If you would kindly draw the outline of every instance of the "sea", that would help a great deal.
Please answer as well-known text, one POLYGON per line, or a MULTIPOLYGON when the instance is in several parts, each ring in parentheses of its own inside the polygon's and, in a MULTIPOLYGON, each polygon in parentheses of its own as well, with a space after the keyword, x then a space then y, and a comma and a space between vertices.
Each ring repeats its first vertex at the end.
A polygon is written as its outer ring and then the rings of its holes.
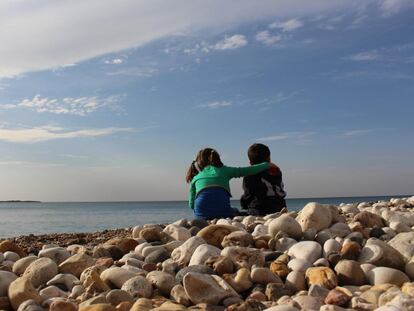
MULTIPOLYGON (((0 202, 0 238, 6 238, 32 234, 40 234, 66 232, 93 232, 108 229, 125 228, 152 223, 170 223, 181 218, 192 219, 192 210, 188 208, 186 201, 161 201, 159 202, 0 202)), ((393 197, 407 197, 405 196, 377 196, 373 197, 341 197, 319 198, 293 198, 287 199, 288 210, 299 210, 309 202, 315 202, 338 205, 342 203, 369 202, 388 200, 393 197)), ((233 207, 240 208, 239 201, 235 200, 231 202, 233 207)))

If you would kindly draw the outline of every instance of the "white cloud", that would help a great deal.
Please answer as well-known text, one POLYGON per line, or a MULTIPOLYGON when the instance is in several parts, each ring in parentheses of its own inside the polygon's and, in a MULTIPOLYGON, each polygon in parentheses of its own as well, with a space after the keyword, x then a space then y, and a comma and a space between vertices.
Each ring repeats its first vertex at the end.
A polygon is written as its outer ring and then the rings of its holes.
POLYGON ((275 22, 269 25, 269 28, 272 29, 280 29, 284 32, 290 32, 302 27, 304 24, 303 22, 298 19, 294 18, 296 19, 291 19, 284 22, 275 22))
POLYGON ((70 130, 59 127, 51 126, 40 126, 42 127, 22 128, 0 128, 0 141, 3 141, 15 143, 34 143, 52 140, 65 139, 77 138, 106 136, 122 132, 133 132, 137 130, 130 128, 119 128, 115 127, 103 128, 94 128, 79 130, 70 130))
POLYGON ((279 18, 309 16, 339 10, 356 9, 360 4, 360 0, 313 0, 284 0, 278 1, 258 0, 254 1, 248 0, 229 1, 213 0, 206 1, 196 0, 168 1, 156 0, 148 1, 126 0, 120 1, 110 0, 64 1, 44 0, 40 3, 36 0, 1 0, 0 5, 0 42, 5 43, 0 45, 0 77, 10 77, 29 72, 57 68, 65 64, 77 63, 99 56, 141 46, 158 39, 178 34, 196 33, 202 30, 227 31, 240 24, 279 18))
POLYGON ((371 133, 376 131, 378 129, 358 129, 356 130, 352 130, 346 131, 342 134, 345 136, 359 136, 371 133))
POLYGON ((68 97, 61 99, 43 97, 39 94, 30 99, 26 98, 15 104, 0 104, 0 109, 27 109, 41 113, 45 112, 49 113, 85 116, 97 110, 105 107, 116 110, 120 108, 119 103, 122 97, 122 96, 99 97, 95 96, 91 97, 68 97))
POLYGON ((263 31, 261 31, 256 34, 256 40, 260 42, 269 46, 275 45, 277 43, 281 41, 282 37, 279 35, 273 35, 267 30, 263 31))
POLYGON ((371 51, 361 52, 350 56, 349 59, 353 60, 354 61, 371 61, 376 60, 380 58, 380 55, 377 50, 375 50, 371 51))
POLYGON ((106 64, 111 64, 116 65, 121 64, 125 61, 123 59, 119 58, 114 58, 116 59, 106 60, 103 62, 106 64))
POLYGON ((241 47, 246 46, 248 42, 245 36, 243 35, 237 34, 230 37, 226 37, 226 38, 218 42, 214 45, 214 49, 217 50, 230 50, 237 49, 241 47))
POLYGON ((381 0, 380 3, 380 7, 386 17, 397 13, 401 11, 402 9, 407 8, 414 7, 414 1, 410 0, 381 0))
POLYGON ((225 107, 232 106, 232 103, 228 101, 213 101, 205 104, 199 105, 198 104, 197 108, 201 108, 214 109, 221 108, 225 107))
POLYGON ((0 160, 0 165, 8 166, 29 167, 60 167, 65 166, 65 164, 59 163, 39 162, 30 161, 12 160, 0 160))
POLYGON ((315 133, 316 132, 312 132, 308 131, 310 132, 287 132, 260 138, 256 139, 259 141, 279 141, 283 140, 298 141, 308 141, 310 136, 314 135, 315 133))

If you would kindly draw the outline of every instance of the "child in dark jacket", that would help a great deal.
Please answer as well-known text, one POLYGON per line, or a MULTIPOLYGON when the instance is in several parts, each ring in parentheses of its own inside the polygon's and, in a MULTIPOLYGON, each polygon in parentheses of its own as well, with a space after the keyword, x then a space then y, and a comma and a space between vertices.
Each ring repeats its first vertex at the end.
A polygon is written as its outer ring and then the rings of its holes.
MULTIPOLYGON (((241 205, 242 209, 247 211, 250 215, 262 216, 280 211, 282 208, 286 207, 284 185, 282 179, 282 171, 277 167, 273 167, 269 169, 256 174, 244 177, 243 184, 244 193, 241 198, 241 205)), ((269 149, 266 145, 260 144, 254 144, 248 148, 248 157, 251 165, 266 162, 271 162, 269 149)))

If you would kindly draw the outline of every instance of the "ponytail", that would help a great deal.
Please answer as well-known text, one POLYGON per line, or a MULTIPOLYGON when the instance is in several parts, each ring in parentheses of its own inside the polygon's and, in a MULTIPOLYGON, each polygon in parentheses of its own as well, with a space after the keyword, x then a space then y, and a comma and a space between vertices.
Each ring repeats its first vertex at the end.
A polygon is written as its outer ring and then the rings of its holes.
POLYGON ((211 148, 206 148, 199 151, 196 158, 191 164, 187 171, 186 178, 187 183, 190 183, 194 177, 206 167, 210 165, 216 167, 220 167, 224 166, 217 151, 211 148))

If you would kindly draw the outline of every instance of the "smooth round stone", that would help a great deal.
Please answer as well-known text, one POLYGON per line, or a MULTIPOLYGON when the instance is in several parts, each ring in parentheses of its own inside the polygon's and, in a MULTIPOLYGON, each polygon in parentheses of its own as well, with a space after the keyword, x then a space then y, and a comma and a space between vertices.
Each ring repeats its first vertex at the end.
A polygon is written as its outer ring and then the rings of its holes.
POLYGON ((302 236, 302 229, 298 222, 293 218, 286 214, 282 214, 281 216, 271 221, 269 225, 269 231, 270 235, 274 237, 279 231, 282 231, 286 233, 290 237, 296 239, 296 240, 301 238, 302 236))
POLYGON ((13 273, 14 273, 19 276, 23 274, 27 267, 33 262, 39 258, 35 256, 26 256, 28 257, 24 257, 15 262, 13 266, 13 273))
POLYGON ((265 258, 263 252, 258 249, 245 247, 231 246, 232 247, 227 247, 221 251, 221 255, 230 259, 236 267, 242 268, 242 267, 250 269, 254 264, 257 268, 263 266, 265 262, 265 258))
MULTIPOLYGON (((385 242, 375 238, 371 238, 366 241, 365 247, 369 247, 372 245, 376 245, 382 249, 382 256, 378 258, 375 258, 375 260, 371 259, 368 261, 362 261, 365 262, 371 263, 377 266, 383 266, 398 269, 403 269, 405 262, 404 257, 393 245, 385 243, 385 242)), ((378 257, 377 255, 372 257, 378 257)))
POLYGON ((151 283, 144 277, 140 276, 136 276, 131 278, 124 283, 121 288, 124 291, 128 293, 134 298, 148 298, 152 296, 153 291, 151 283))
POLYGON ((351 230, 348 224, 340 222, 339 223, 333 224, 329 229, 334 236, 337 237, 344 237, 351 233, 351 230))
POLYGON ((270 269, 262 267, 252 268, 250 275, 250 277, 253 283, 261 284, 266 285, 269 283, 282 283, 282 281, 279 276, 272 272, 270 269))
POLYGON ((366 278, 368 274, 372 269, 376 268, 376 266, 372 264, 366 263, 365 264, 361 264, 360 266, 363 271, 365 275, 366 278))
POLYGON ((323 249, 323 253, 325 258, 331 253, 335 253, 339 252, 342 246, 341 245, 341 244, 334 239, 328 239, 324 244, 323 249))
POLYGON ((39 295, 41 296, 42 300, 46 300, 51 298, 60 297, 67 297, 67 293, 63 291, 59 288, 55 286, 49 286, 45 288, 41 290, 40 289, 39 295))
POLYGON ((125 269, 118 267, 112 267, 105 270, 100 274, 100 278, 108 285, 112 286, 116 288, 121 288, 126 281, 138 275, 135 272, 129 271, 125 269))
POLYGON ((240 293, 245 291, 250 288, 253 284, 251 279, 250 276, 250 270, 245 268, 240 268, 242 269, 237 270, 237 272, 233 274, 225 274, 222 276, 225 281, 237 292, 240 293))
POLYGON ((359 286, 366 283, 366 279, 365 274, 358 262, 351 260, 340 260, 335 267, 335 272, 337 273, 338 281, 340 285, 355 285, 359 286))
POLYGON ((177 282, 182 283, 183 279, 186 274, 190 272, 194 272, 203 274, 207 274, 209 275, 214 274, 214 273, 213 269, 207 266, 203 265, 191 265, 193 266, 188 266, 178 271, 175 277, 177 282))
POLYGON ((163 251, 161 250, 165 251, 165 249, 163 245, 153 245, 155 246, 150 245, 148 246, 147 246, 141 250, 141 253, 145 258, 149 256, 152 252, 160 250, 163 251))
POLYGON ((192 227, 197 227, 201 229, 203 229, 203 228, 208 226, 209 225, 208 221, 207 221, 203 219, 192 219, 194 220, 190 220, 189 225, 192 227))
POLYGON ((288 250, 293 246, 298 243, 295 239, 289 238, 281 238, 277 240, 276 246, 276 250, 282 252, 284 252, 288 250))
POLYGON ((321 245, 316 242, 312 241, 302 241, 304 242, 299 242, 291 247, 288 251, 288 255, 295 258, 304 260, 311 263, 315 262, 316 260, 320 258, 322 253, 322 249, 321 245))
POLYGON ((299 309, 291 306, 285 305, 277 305, 279 306, 274 306, 266 309, 263 311, 299 311, 299 309))
POLYGON ((23 303, 28 300, 32 300, 37 303, 41 303, 42 299, 37 291, 33 286, 30 280, 24 277, 20 277, 12 282, 9 286, 8 292, 8 296, 11 304, 14 310, 18 310, 19 306, 23 303))
POLYGON ((320 300, 315 297, 302 295, 303 296, 298 296, 292 299, 295 301, 299 304, 302 310, 319 310, 320 308, 323 304, 320 300))
MULTIPOLYGON (((192 255, 197 248, 199 246, 206 243, 204 239, 198 236, 195 236, 190 238, 179 247, 174 250, 171 254, 171 258, 180 266, 184 266, 188 265, 192 255)), ((208 227, 204 228, 207 229, 208 227)))
POLYGON ((30 280, 34 287, 38 287, 47 283, 51 279, 58 274, 58 269, 57 265, 54 261, 49 258, 39 258, 30 264, 25 271, 22 276, 30 280))
POLYGON ((3 254, 4 256, 4 260, 6 261, 10 261, 15 262, 19 260, 20 258, 20 256, 16 253, 11 251, 7 251, 3 254))
POLYGON ((269 234, 269 229, 267 225, 259 224, 257 224, 252 233, 252 236, 258 236, 265 235, 269 234))
POLYGON ((296 290, 297 291, 306 290, 307 286, 307 285, 304 273, 301 271, 292 271, 287 275, 285 284, 287 285, 285 286, 290 286, 296 290))
POLYGON ((384 254, 384 252, 380 246, 376 245, 367 245, 363 247, 359 256, 358 261, 362 263, 375 263, 379 261, 382 257, 384 254))
POLYGON ((0 297, 7 296, 7 292, 10 284, 15 280, 18 278, 14 273, 6 271, 0 271, 0 297))
POLYGON ((106 295, 106 301, 114 306, 116 306, 122 302, 125 301, 133 302, 133 297, 127 292, 123 290, 117 289, 116 289, 109 291, 106 295))
POLYGON ((317 233, 317 230, 314 228, 309 228, 303 232, 304 241, 305 240, 313 241, 314 240, 317 233))
POLYGON ((379 238, 383 235, 387 233, 382 229, 384 228, 381 228, 375 227, 370 230, 369 235, 371 237, 379 238))
POLYGON ((299 259, 293 258, 295 259, 291 259, 288 263, 288 268, 292 270, 293 271, 305 272, 308 268, 312 266, 313 265, 305 260, 299 259))
POLYGON ((0 265, 4 260, 4 255, 1 251, 0 254, 0 265))
POLYGON ((182 227, 175 224, 171 224, 167 226, 166 226, 163 231, 173 238, 173 239, 181 241, 185 241, 191 237, 191 234, 188 229, 182 227))
POLYGON ((409 261, 414 255, 414 232, 407 232, 405 233, 400 233, 398 234, 393 238, 389 241, 389 245, 391 246, 401 253, 404 257, 406 261, 409 261))
POLYGON ((405 266, 405 274, 406 272, 407 276, 409 276, 411 280, 414 280, 414 259, 410 260, 405 266))
POLYGON ((165 272, 159 271, 153 271, 148 273, 146 277, 149 282, 156 288, 160 290, 163 294, 168 295, 169 295, 171 290, 176 284, 175 278, 172 275, 165 272))
POLYGON ((248 247, 253 245, 254 243, 253 236, 249 233, 245 231, 235 231, 225 236, 221 244, 223 248, 230 246, 235 246, 248 247))
POLYGON ((403 283, 407 282, 411 282, 410 281, 407 275, 399 270, 391 268, 385 267, 379 267, 372 269, 368 274, 368 279, 371 285, 375 285, 387 283, 393 284, 400 287, 403 283))
POLYGON ((389 227, 395 231, 395 232, 400 233, 406 232, 410 232, 411 230, 410 226, 402 222, 393 221, 395 222, 389 222, 389 227))
POLYGON ((50 248, 44 249, 39 252, 38 257, 44 257, 49 258, 56 262, 58 264, 60 264, 71 256, 70 252, 66 249, 62 247, 52 247, 50 248))
POLYGON ((218 276, 214 275, 208 275, 197 273, 191 272, 186 274, 183 280, 183 285, 187 295, 194 304, 203 303, 217 305, 225 299, 231 297, 238 297, 238 295, 223 279, 218 276))
POLYGON ((336 287, 337 285, 337 278, 335 273, 330 268, 326 267, 312 267, 308 269, 307 270, 305 276, 309 286, 314 285, 318 285, 322 287, 324 287, 328 289, 332 289, 336 287))
POLYGON ((212 245, 206 244, 202 244, 197 247, 191 257, 189 264, 189 266, 198 265, 204 265, 205 261, 210 257, 215 256, 219 256, 221 251, 220 249, 212 245))
POLYGON ((300 225, 303 232, 309 228, 314 228, 318 231, 327 228, 331 225, 332 221, 332 214, 330 210, 327 206, 314 202, 309 202, 311 203, 306 204, 304 208, 300 212, 296 220, 300 225))
POLYGON ((330 239, 334 238, 334 235, 328 229, 324 229, 324 230, 319 231, 316 235, 314 239, 315 241, 321 245, 324 245, 325 242, 330 239))
POLYGON ((157 263, 162 262, 170 258, 168 253, 162 246, 162 248, 154 250, 155 251, 150 252, 150 254, 146 256, 145 261, 145 263, 157 263))
POLYGON ((74 276, 70 274, 59 274, 47 282, 47 286, 54 285, 59 286, 61 289, 62 287, 67 291, 71 291, 74 286, 80 284, 80 280, 74 276))
MULTIPOLYGON (((225 236, 232 232, 242 230, 239 228, 234 226, 226 225, 209 225, 201 230, 197 233, 197 237, 201 238, 203 241, 207 242, 207 244, 213 245, 219 248, 221 248, 221 244, 225 236)), ((203 244, 202 242, 198 245, 203 244)))
POLYGON ((322 266, 329 267, 330 265, 329 261, 325 258, 321 258, 317 260, 312 264, 315 266, 322 266))

